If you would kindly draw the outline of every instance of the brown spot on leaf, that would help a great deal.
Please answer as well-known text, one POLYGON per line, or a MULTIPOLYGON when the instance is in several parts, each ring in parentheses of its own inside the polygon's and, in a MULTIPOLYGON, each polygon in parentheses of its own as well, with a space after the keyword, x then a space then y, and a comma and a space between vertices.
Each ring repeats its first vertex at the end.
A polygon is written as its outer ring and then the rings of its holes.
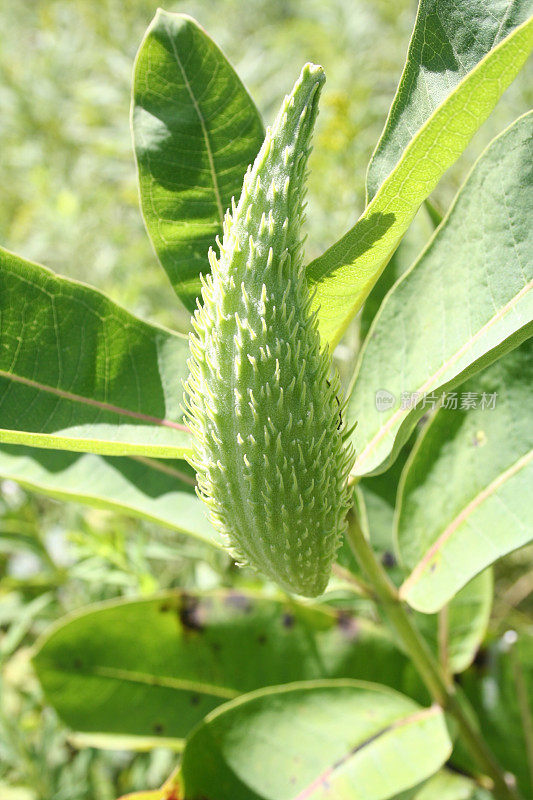
POLYGON ((287 612, 283 614, 282 619, 282 624, 284 627, 289 629, 293 627, 295 623, 295 619, 294 615, 288 612, 287 612))
POLYGON ((193 631, 200 632, 204 630, 205 626, 205 610, 202 606, 199 598, 183 593, 181 597, 181 605, 179 611, 179 618, 182 626, 185 631, 193 631))
POLYGON ((389 551, 385 551, 382 556, 381 560, 384 567, 388 569, 395 567, 397 563, 396 559, 393 553, 389 551))
POLYGON ((356 639, 359 633, 359 625, 356 618, 346 609, 340 609, 337 617, 339 629, 348 639, 356 639))
POLYGON ((162 734, 164 730, 164 725, 161 723, 154 723, 153 728, 154 732, 157 734, 162 734))

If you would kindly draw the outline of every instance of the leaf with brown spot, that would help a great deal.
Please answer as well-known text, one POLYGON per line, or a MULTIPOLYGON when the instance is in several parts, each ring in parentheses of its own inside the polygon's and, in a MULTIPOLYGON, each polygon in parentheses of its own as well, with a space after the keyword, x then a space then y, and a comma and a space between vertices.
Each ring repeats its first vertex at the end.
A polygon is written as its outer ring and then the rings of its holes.
POLYGON ((346 614, 340 626, 336 612, 327 606, 305 606, 243 592, 235 603, 235 592, 169 592, 151 600, 111 601, 76 614, 54 628, 41 642, 33 662, 48 701, 71 728, 81 732, 181 739, 215 707, 241 694, 266 686, 306 679, 348 677, 377 680, 394 687, 407 682, 408 663, 382 628, 362 619, 355 621, 346 614))

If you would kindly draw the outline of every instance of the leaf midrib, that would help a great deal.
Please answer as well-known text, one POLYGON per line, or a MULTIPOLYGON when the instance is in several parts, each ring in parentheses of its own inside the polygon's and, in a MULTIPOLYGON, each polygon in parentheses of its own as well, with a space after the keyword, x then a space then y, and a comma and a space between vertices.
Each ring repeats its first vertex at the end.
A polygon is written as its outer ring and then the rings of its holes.
POLYGON ((168 38, 171 44, 172 50, 177 63, 180 70, 186 87, 198 117, 201 126, 206 148, 213 185, 213 189, 215 197, 220 226, 223 226, 224 214, 215 166, 213 154, 204 117, 193 91, 175 45, 174 39, 169 29, 167 20, 165 18, 164 22, 168 38))
POLYGON ((207 683, 164 675, 154 675, 127 669, 101 666, 97 665, 90 669, 78 670, 59 668, 52 664, 48 668, 54 672, 76 676, 82 675, 108 679, 155 687, 166 688, 179 691, 193 692, 220 698, 226 700, 237 698, 242 693, 232 688, 207 683))
POLYGON ((74 393, 55 387, 18 375, 0 369, 0 378, 2 378, 23 384, 38 391, 43 391, 67 400, 91 406, 96 408, 143 421, 156 425, 167 427, 186 432, 190 430, 184 425, 165 418, 161 418, 128 409, 74 393))
POLYGON ((338 760, 331 766, 326 769, 304 789, 295 796, 292 800, 311 800, 316 790, 332 777, 335 772, 344 766, 353 757, 366 747, 368 747, 378 739, 399 728, 414 724, 425 718, 441 713, 440 706, 433 705, 428 708, 421 709, 399 719, 395 720, 350 749, 343 757, 338 760))

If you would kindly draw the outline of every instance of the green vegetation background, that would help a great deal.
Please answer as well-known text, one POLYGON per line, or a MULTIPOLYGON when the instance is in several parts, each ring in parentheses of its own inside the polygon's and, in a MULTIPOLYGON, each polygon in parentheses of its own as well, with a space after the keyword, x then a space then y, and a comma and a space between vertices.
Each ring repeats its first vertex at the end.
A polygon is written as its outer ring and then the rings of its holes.
MULTIPOLYGON (((140 217, 128 119, 133 57, 158 4, 147 0, 18 0, 0 4, 0 243, 59 272, 92 283, 137 314, 185 330, 188 321, 153 254, 140 217)), ((146 594, 163 587, 194 584, 206 587, 229 581, 227 562, 151 525, 114 514, 68 506, 28 495, 9 482, 2 483, 0 497, 0 798, 7 800, 113 800, 122 792, 159 785, 173 766, 174 754, 162 749, 149 755, 79 749, 43 702, 27 663, 33 641, 51 621, 88 602, 113 596, 146 594)), ((366 164, 380 133, 401 71, 417 6, 413 0, 188 0, 166 3, 166 10, 186 12, 197 18, 223 48, 249 88, 267 122, 306 60, 324 64, 327 80, 310 168, 307 257, 314 257, 351 225, 363 208, 366 164)), ((432 198, 444 211, 474 160, 490 139, 533 103, 531 72, 523 72, 454 169, 447 175, 432 198)), ((523 555, 508 563, 500 578, 501 593, 512 584, 523 555)))

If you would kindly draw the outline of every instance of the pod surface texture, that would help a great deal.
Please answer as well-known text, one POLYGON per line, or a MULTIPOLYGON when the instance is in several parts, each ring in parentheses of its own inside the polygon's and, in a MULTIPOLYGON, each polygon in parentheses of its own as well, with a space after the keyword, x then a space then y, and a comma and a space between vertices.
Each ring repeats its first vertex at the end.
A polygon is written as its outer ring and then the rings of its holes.
POLYGON ((202 306, 195 312, 185 402, 194 441, 194 466, 197 470, 199 493, 209 507, 210 520, 223 535, 233 556, 242 564, 250 564, 289 591, 312 597, 324 592, 344 527, 349 498, 346 480, 354 457, 350 447, 346 448, 340 409, 338 377, 330 375, 330 355, 321 345, 305 276, 301 237, 305 177, 311 140, 324 73, 320 67, 307 64, 276 118, 252 167, 246 173, 240 200, 226 216, 219 257, 210 251, 212 274, 203 281, 202 306))

